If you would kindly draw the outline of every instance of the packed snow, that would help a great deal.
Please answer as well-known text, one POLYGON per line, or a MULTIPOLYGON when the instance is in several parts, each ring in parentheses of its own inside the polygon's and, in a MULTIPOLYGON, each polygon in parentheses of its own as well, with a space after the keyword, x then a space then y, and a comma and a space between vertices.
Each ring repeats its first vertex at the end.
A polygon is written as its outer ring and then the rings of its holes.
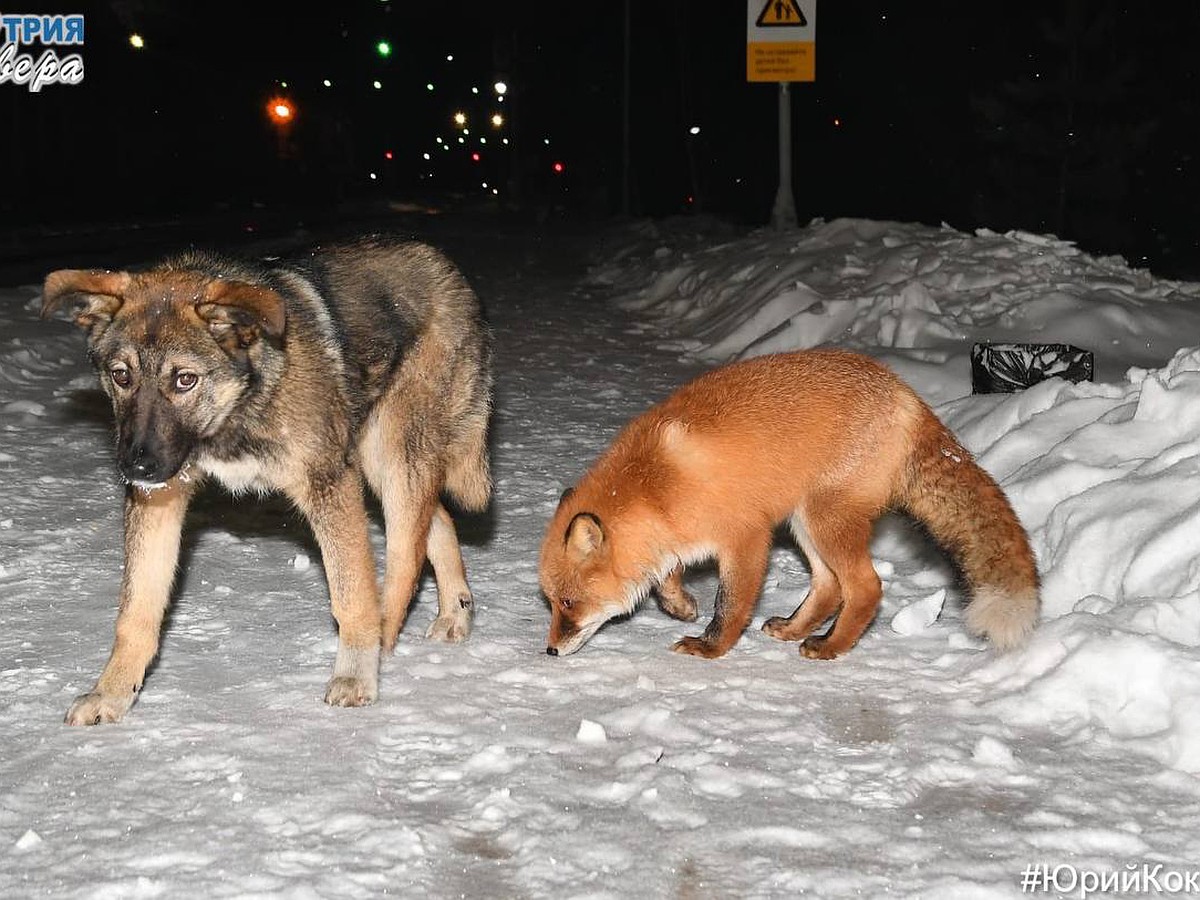
POLYGON ((61 720, 73 696, 90 688, 110 649, 121 562, 121 494, 112 459, 109 411, 72 325, 39 321, 37 284, 0 291, 0 897, 571 897, 1018 897, 1034 864, 1055 871, 1067 895, 1089 878, 1198 879, 1200 846, 1200 285, 1164 280, 1048 236, 859 220, 821 221, 784 233, 684 219, 629 224, 598 238, 439 223, 423 234, 458 260, 482 296, 496 335, 495 501, 488 515, 458 518, 478 610, 474 634, 459 646, 424 639, 437 602, 427 577, 395 653, 383 663, 379 703, 362 710, 329 709, 320 702, 336 646, 319 553, 304 523, 282 502, 203 493, 189 516, 182 569, 159 658, 130 714, 119 725, 68 729, 61 720), (537 546, 559 496, 629 419, 705 368, 735 358, 828 343, 878 356, 914 385, 1004 487, 1032 538, 1043 580, 1043 618, 1027 647, 1001 655, 963 629, 961 592, 944 557, 905 519, 881 519, 871 549, 885 589, 881 613, 857 647, 836 662, 811 661, 758 630, 767 617, 791 613, 809 584, 804 559, 781 531, 752 626, 722 660, 673 655, 669 645, 706 621, 716 583, 708 567, 688 575, 701 602, 701 624, 687 626, 650 605, 605 627, 578 654, 557 660, 544 654, 549 611, 537 588, 537 546), (1095 383, 1048 380, 1016 394, 971 395, 969 349, 982 340, 1064 342, 1094 351, 1095 383))

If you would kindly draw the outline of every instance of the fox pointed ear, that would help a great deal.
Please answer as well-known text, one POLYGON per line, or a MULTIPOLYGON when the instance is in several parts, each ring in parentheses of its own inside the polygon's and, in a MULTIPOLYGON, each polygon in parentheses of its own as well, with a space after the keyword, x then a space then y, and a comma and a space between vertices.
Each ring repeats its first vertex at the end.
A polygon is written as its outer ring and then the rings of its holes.
POLYGON ((73 303, 72 319, 80 327, 92 333, 99 327, 107 326, 123 303, 131 278, 128 273, 92 270, 59 270, 48 274, 43 286, 41 316, 46 319, 66 303, 73 303))
POLYGON ((578 559, 586 558, 601 548, 605 539, 605 533, 599 518, 589 512, 581 512, 574 516, 567 529, 565 537, 565 542, 569 551, 578 559))
POLYGON ((286 323, 286 305, 281 295, 267 287, 234 280, 219 279, 211 282, 196 303, 196 312, 209 326, 210 330, 219 343, 230 342, 243 349, 249 347, 263 334, 275 344, 282 338, 286 323))
POLYGON ((562 491, 557 505, 560 506, 573 495, 575 491, 575 487, 568 487, 562 491))

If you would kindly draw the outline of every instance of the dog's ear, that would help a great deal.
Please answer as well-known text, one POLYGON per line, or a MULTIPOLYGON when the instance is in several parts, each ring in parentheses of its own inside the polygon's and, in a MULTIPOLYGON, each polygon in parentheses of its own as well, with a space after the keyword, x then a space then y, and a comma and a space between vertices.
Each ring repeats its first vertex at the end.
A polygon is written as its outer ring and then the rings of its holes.
POLYGON ((249 347, 263 335, 273 343, 278 344, 284 333, 286 322, 285 301, 281 295, 267 287, 234 280, 219 279, 210 283, 195 305, 196 313, 207 323, 217 343, 228 344, 244 349, 249 347))
POLYGON ((580 560, 584 559, 596 552, 602 547, 605 539, 605 532, 598 517, 588 512, 581 512, 574 516, 567 529, 565 537, 565 542, 569 552, 575 559, 580 560))
POLYGON ((41 316, 46 319, 59 308, 68 303, 74 304, 71 316, 74 322, 93 336, 111 321, 124 302, 124 295, 132 279, 128 273, 92 270, 59 270, 48 274, 43 286, 41 316))

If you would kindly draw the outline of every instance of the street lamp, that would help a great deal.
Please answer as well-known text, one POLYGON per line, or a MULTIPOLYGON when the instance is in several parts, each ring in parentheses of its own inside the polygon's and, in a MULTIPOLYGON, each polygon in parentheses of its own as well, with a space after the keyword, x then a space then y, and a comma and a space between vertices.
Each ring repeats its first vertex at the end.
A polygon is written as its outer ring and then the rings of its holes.
POLYGON ((270 98, 266 105, 266 112, 269 120, 276 130, 278 158, 282 160, 289 156, 288 137, 297 112, 294 105, 287 97, 278 96, 270 98))
POLYGON ((293 121, 295 113, 295 108, 289 99, 281 97, 275 97, 267 102, 267 115, 276 126, 285 127, 293 121))

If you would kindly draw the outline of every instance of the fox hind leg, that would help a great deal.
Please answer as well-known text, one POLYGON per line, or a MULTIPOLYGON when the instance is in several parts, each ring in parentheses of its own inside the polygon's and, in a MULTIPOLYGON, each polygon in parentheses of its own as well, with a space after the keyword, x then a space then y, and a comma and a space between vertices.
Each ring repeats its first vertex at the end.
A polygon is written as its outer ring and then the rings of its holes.
POLYGON ((848 504, 840 504, 836 515, 818 523, 814 521, 810 534, 817 552, 836 576, 840 588, 841 606, 831 631, 823 637, 808 637, 800 646, 801 655, 815 659, 832 659, 844 653, 855 645, 875 616, 882 595, 882 585, 870 559, 869 544, 873 516, 871 510, 857 510, 848 504))
POLYGON ((801 641, 808 637, 827 620, 837 612, 841 602, 841 594, 837 577, 822 558, 806 527, 802 511, 798 510, 792 516, 789 524, 794 537, 809 563, 811 578, 810 590, 800 606, 788 617, 772 617, 763 624, 763 631, 772 637, 786 641, 801 641))

